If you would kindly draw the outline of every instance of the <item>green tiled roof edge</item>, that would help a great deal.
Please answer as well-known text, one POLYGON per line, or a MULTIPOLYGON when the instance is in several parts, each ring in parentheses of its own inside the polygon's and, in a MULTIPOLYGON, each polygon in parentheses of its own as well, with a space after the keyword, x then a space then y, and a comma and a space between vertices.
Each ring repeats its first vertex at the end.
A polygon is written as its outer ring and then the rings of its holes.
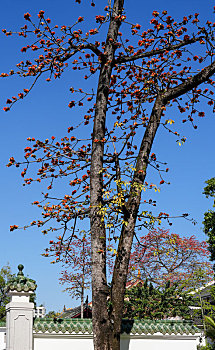
MULTIPOLYGON (((190 322, 186 321, 164 320, 123 320, 122 327, 122 334, 136 334, 140 335, 143 334, 147 335, 148 334, 152 335, 156 333, 160 333, 164 335, 176 335, 180 334, 193 335, 201 332, 198 328, 190 322)), ((65 333, 88 334, 92 334, 92 323, 91 319, 55 319, 37 318, 34 322, 34 331, 37 333, 65 333)))

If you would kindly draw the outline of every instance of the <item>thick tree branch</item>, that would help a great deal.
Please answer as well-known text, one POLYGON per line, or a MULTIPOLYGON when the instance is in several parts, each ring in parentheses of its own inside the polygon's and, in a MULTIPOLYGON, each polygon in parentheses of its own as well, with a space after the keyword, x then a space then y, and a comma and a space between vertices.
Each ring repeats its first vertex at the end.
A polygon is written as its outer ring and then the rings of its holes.
POLYGON ((150 57, 164 53, 167 51, 171 51, 176 50, 194 43, 204 38, 201 35, 200 37, 184 40, 178 44, 172 45, 168 45, 164 48, 160 49, 156 49, 146 52, 139 54, 135 54, 131 56, 127 57, 121 56, 112 63, 117 64, 125 63, 137 60, 138 59, 149 57, 150 57))
POLYGON ((208 66, 204 68, 198 73, 189 79, 175 87, 171 88, 163 94, 163 100, 165 104, 171 100, 185 94, 189 91, 196 87, 205 82, 214 74, 215 74, 215 60, 213 63, 208 66))
MULTIPOLYGON (((126 204, 126 210, 124 213, 124 221, 126 222, 122 227, 114 269, 111 290, 112 314, 113 322, 115 322, 114 316, 117 310, 120 310, 120 305, 123 305, 124 301, 124 293, 126 282, 131 249, 132 245, 136 221, 141 199, 142 185, 146 176, 146 170, 149 156, 155 136, 157 130, 160 123, 162 112, 163 101, 162 96, 159 95, 156 100, 153 108, 149 122, 144 135, 142 141, 137 159, 136 166, 131 187, 129 198, 126 204)), ((121 316, 123 311, 121 307, 121 316)))
POLYGON ((167 102, 184 94, 200 84, 208 80, 215 72, 215 62, 210 65, 184 83, 181 84, 158 96, 155 102, 147 128, 143 137, 138 155, 129 198, 126 205, 127 211, 127 217, 124 217, 128 224, 123 225, 120 237, 118 249, 112 282, 111 298, 113 305, 113 310, 118 308, 120 303, 123 303, 123 299, 119 297, 119 290, 125 286, 126 280, 127 265, 129 260, 132 243, 137 215, 141 198, 142 186, 146 176, 146 172, 149 156, 156 133, 159 126, 162 113, 162 108, 167 102))

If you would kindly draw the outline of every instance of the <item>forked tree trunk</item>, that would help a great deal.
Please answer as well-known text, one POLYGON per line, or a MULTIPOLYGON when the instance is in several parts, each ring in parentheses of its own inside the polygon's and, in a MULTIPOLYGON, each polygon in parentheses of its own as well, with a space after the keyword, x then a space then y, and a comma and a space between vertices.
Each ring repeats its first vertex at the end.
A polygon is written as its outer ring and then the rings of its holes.
POLYGON ((141 187, 145 180, 149 157, 154 139, 159 126, 162 113, 162 107, 171 100, 184 94, 208 79, 215 71, 215 63, 213 63, 191 78, 179 85, 166 91, 159 91, 146 129, 141 143, 137 159, 129 197, 123 209, 125 225, 122 227, 113 274, 111 289, 110 293, 107 285, 106 272, 106 233, 102 216, 99 210, 102 206, 103 175, 102 175, 104 151, 104 144, 106 116, 109 88, 114 59, 115 49, 114 44, 117 40, 120 24, 116 17, 122 14, 124 4, 124 0, 114 0, 114 2, 105 47, 105 56, 101 58, 101 66, 97 92, 93 134, 92 145, 91 168, 90 178, 91 206, 90 220, 91 228, 92 266, 92 285, 93 313, 92 318, 93 326, 94 350, 120 350, 120 334, 127 274, 136 221, 141 199, 141 187), (108 297, 112 305, 108 312, 107 305, 108 297))
MULTIPOLYGON (((155 134, 159 124, 161 113, 162 100, 157 98, 158 102, 154 106, 150 121, 145 133, 140 149, 139 160, 137 164, 133 182, 134 187, 131 191, 129 203, 124 210, 124 219, 128 224, 123 226, 120 238, 117 256, 113 274, 112 285, 110 295, 108 289, 106 275, 106 233, 103 221, 99 209, 102 205, 102 199, 103 177, 102 173, 103 163, 104 146, 103 142, 92 142, 91 175, 91 234, 92 256, 92 285, 93 313, 92 320, 93 324, 94 350, 120 350, 120 334, 127 274, 136 221, 141 197, 141 190, 137 189, 135 197, 132 190, 136 187, 135 183, 142 183, 145 179, 149 153, 151 149, 155 134), (107 312, 107 304, 108 298, 110 298, 112 309, 107 312), (140 177, 139 170, 143 170, 140 177)), ((105 136, 105 128, 108 97, 110 80, 113 67, 112 63, 114 59, 115 48, 113 44, 117 39, 120 23, 115 17, 122 14, 124 0, 115 0, 112 11, 113 15, 110 21, 105 50, 106 54, 106 59, 101 63, 101 67, 98 85, 94 123, 93 140, 102 140, 105 136)))

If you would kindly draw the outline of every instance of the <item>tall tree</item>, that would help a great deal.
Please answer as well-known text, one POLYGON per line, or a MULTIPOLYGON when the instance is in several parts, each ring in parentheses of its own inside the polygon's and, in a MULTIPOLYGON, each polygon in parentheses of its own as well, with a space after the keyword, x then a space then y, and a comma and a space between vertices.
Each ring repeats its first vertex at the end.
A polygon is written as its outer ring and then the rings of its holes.
MULTIPOLYGON (((86 289, 89 289, 91 282, 91 255, 90 242, 87 240, 85 234, 83 237, 74 239, 71 243, 69 247, 66 244, 66 255, 65 259, 64 264, 65 269, 61 273, 60 281, 62 285, 66 285, 65 291, 69 292, 72 297, 81 298, 81 318, 85 317, 84 316, 84 293, 86 289)), ((51 246, 50 250, 59 251, 59 246, 55 244, 53 245, 51 240, 52 248, 51 246)))
MULTIPOLYGON (((28 95, 39 78, 45 76, 47 81, 60 77, 67 68, 69 60, 72 69, 80 72, 80 79, 83 71, 85 80, 97 74, 97 82, 93 79, 91 84, 96 85, 96 89, 85 91, 83 87, 77 88, 72 86, 69 90, 77 96, 68 104, 70 108, 85 106, 91 102, 85 113, 80 113, 79 128, 74 130, 74 125, 68 129, 75 132, 70 138, 66 136, 59 142, 53 140, 36 141, 31 137, 32 146, 25 149, 25 167, 22 173, 25 184, 30 184, 34 180, 51 180, 43 203, 34 202, 43 209, 43 219, 30 223, 39 227, 56 219, 57 226, 51 224, 50 230, 62 229, 63 233, 57 239, 62 242, 69 234, 72 240, 77 221, 89 218, 92 255, 92 285, 94 349, 118 350, 120 346, 120 335, 123 304, 130 254, 137 224, 141 227, 149 227, 163 218, 169 220, 168 214, 161 212, 155 217, 142 201, 142 195, 147 188, 158 190, 156 185, 146 182, 146 172, 149 165, 158 170, 161 186, 165 181, 163 175, 168 169, 163 168, 159 159, 151 150, 158 128, 163 128, 175 136, 178 143, 182 144, 186 140, 175 129, 173 120, 168 117, 168 109, 174 107, 185 116, 182 122, 189 122, 196 129, 196 118, 205 116, 198 103, 203 100, 210 105, 214 105, 213 93, 211 89, 214 85, 212 78, 215 72, 214 51, 214 29, 212 21, 201 26, 197 13, 176 21, 164 11, 160 13, 154 11, 149 27, 142 28, 140 24, 133 24, 127 21, 125 13, 126 1, 122 0, 104 1, 105 12, 95 18, 97 28, 86 29, 82 15, 70 26, 52 26, 50 18, 45 17, 44 11, 39 11, 37 23, 28 12, 24 16, 26 23, 17 34, 26 37, 33 35, 36 39, 22 48, 22 52, 31 51, 37 55, 17 64, 18 71, 11 70, 9 74, 1 73, 2 78, 16 73, 20 76, 33 78, 32 86, 7 100, 5 111, 10 110, 14 103, 28 95), (110 290, 108 287, 106 268, 106 239, 116 241, 115 254, 115 262, 110 290), (57 179, 68 178, 73 189, 59 198, 48 194, 57 179), (31 162, 40 165, 36 178, 25 176, 31 162), (78 129, 83 126, 89 137, 82 138, 83 132, 78 129), (107 310, 107 300, 110 300, 111 307, 107 310)), ((21 164, 11 157, 8 166, 21 164)), ((3 30, 6 35, 12 35, 11 31, 3 30)), ((17 225, 12 225, 11 230, 17 229, 17 225)), ((78 81, 75 74, 74 84, 78 81)))
POLYGON ((187 237, 181 237, 177 234, 170 234, 168 230, 160 229, 158 228, 150 231, 147 235, 140 237, 139 242, 135 244, 130 260, 130 266, 129 270, 131 276, 135 276, 139 275, 143 280, 147 278, 150 281, 155 285, 164 286, 168 280, 172 283, 176 282, 180 285, 184 285, 187 289, 193 288, 191 281, 200 270, 205 271, 206 278, 202 278, 202 284, 206 283, 213 278, 213 271, 211 263, 208 260, 210 254, 207 243, 203 241, 198 241, 195 236, 187 237))

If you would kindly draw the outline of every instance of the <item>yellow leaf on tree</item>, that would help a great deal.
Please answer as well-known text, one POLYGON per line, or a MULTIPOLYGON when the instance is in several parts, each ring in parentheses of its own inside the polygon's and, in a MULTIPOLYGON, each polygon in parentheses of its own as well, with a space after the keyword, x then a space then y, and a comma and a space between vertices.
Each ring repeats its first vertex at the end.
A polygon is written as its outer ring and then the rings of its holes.
POLYGON ((170 124, 170 125, 175 123, 175 121, 171 119, 169 119, 165 121, 165 124, 170 124))

